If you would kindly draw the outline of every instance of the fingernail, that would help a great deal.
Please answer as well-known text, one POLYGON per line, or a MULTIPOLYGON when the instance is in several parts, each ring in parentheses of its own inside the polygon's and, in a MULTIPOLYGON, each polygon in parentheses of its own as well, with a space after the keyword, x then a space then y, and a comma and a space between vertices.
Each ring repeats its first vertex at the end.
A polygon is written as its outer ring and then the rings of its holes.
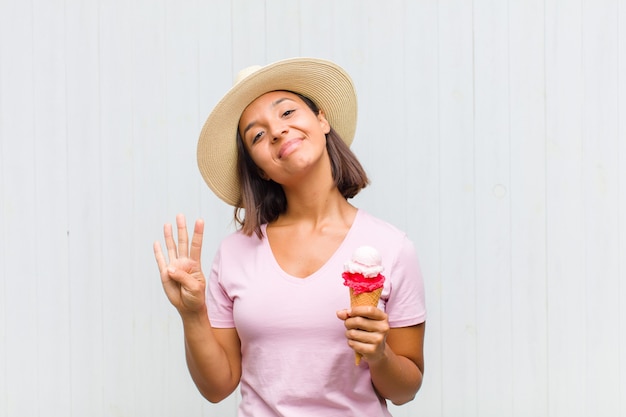
POLYGON ((168 267, 168 272, 172 274, 176 272, 175 268, 173 267, 168 267))

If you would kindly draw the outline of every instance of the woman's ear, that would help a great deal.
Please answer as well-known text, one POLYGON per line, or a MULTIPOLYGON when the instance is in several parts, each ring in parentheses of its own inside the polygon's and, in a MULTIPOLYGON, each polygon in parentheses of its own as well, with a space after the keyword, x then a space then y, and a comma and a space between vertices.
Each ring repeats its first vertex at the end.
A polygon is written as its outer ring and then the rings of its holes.
POLYGON ((328 134, 330 131, 330 125, 326 118, 324 113, 323 110, 319 110, 317 117, 320 124, 324 133, 324 134, 328 134))
POLYGON ((269 176, 262 170, 263 169, 257 168, 257 172, 260 178, 264 180, 268 181, 270 180, 269 176))

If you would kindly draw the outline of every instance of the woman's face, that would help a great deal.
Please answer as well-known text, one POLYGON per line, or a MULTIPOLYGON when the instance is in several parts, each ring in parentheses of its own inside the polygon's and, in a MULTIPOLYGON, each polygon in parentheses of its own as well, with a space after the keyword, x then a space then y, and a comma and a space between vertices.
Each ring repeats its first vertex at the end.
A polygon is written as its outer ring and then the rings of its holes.
POLYGON ((305 173, 319 162, 326 153, 326 141, 325 134, 330 131, 330 126, 321 110, 317 116, 298 95, 284 91, 273 91, 265 94, 254 100, 242 113, 239 123, 239 131, 245 146, 251 157, 261 172, 261 176, 266 179, 271 179, 280 184, 287 185, 301 174, 305 173))

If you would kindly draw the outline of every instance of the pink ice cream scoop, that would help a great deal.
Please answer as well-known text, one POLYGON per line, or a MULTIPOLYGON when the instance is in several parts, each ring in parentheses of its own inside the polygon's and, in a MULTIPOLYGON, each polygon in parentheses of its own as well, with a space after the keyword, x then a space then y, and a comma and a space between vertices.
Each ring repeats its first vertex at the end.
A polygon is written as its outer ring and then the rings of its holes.
POLYGON ((344 285, 349 287, 355 295, 367 292, 371 292, 383 287, 385 278, 381 273, 383 270, 382 263, 382 259, 379 253, 376 249, 369 246, 361 246, 354 251, 350 261, 344 264, 344 271, 342 275, 344 281, 344 285))

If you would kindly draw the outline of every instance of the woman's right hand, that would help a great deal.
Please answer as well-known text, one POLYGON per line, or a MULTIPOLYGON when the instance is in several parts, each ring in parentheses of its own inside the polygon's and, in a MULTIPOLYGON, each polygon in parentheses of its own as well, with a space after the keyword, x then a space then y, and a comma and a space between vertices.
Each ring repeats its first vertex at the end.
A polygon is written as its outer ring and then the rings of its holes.
POLYGON ((211 402, 218 402, 230 395, 238 386, 241 376, 241 347, 236 328, 213 329, 210 324, 206 308, 205 294, 206 282, 201 266, 201 253, 204 225, 202 220, 196 220, 191 243, 188 239, 185 217, 180 213, 176 218, 178 237, 178 244, 174 238, 171 224, 164 224, 164 234, 167 251, 167 261, 158 241, 154 243, 154 252, 165 292, 169 300, 177 309, 183 320, 187 363, 192 377, 200 392, 211 402))
POLYGON ((159 269, 163 287, 168 298, 181 315, 197 313, 206 311, 205 298, 206 281, 201 268, 201 254, 204 226, 204 222, 200 219, 196 221, 191 242, 189 245, 185 216, 179 213, 176 218, 178 237, 178 246, 174 240, 172 224, 164 224, 164 235, 167 252, 167 262, 160 244, 157 240, 153 246, 155 257, 159 269))

